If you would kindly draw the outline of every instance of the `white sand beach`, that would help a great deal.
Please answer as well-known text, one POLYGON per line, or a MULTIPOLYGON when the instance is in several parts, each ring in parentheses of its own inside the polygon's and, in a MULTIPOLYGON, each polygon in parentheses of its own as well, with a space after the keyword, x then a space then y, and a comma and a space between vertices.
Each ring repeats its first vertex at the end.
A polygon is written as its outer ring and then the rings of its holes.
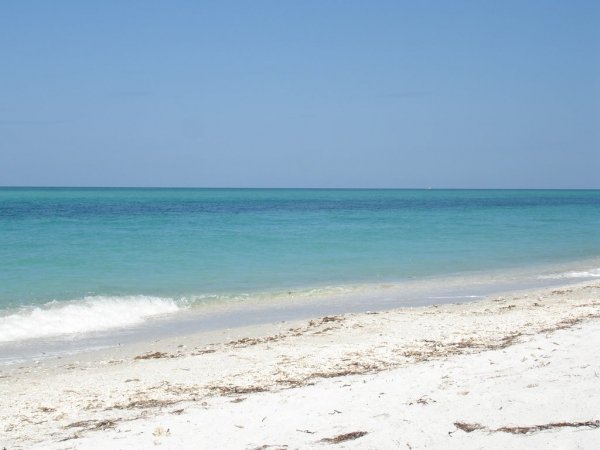
POLYGON ((399 309, 391 311, 321 317, 310 320, 191 335, 16 366, 4 366, 0 372, 0 448, 77 449, 120 449, 143 448, 186 449, 285 449, 328 448, 402 449, 535 448, 597 448, 600 437, 600 282, 595 281, 554 288, 515 292, 470 303, 399 309))

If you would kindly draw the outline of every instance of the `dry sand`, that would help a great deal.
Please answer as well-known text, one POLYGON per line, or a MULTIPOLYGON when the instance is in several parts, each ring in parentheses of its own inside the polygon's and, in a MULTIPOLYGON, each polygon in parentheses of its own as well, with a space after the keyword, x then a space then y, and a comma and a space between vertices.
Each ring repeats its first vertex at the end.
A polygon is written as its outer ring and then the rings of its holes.
POLYGON ((16 367, 4 367, 0 372, 0 444, 7 448, 74 449, 121 449, 142 448, 191 449, 364 448, 368 449, 469 448, 594 448, 600 447, 600 282, 587 282, 558 288, 514 293, 471 303, 401 309, 385 312, 323 317, 305 322, 294 322, 187 336, 16 367))

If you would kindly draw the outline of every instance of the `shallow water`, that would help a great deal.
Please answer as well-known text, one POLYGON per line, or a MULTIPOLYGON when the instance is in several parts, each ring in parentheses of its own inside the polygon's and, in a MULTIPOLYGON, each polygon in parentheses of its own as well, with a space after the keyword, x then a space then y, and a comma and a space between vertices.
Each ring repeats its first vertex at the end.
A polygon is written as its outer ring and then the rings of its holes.
MULTIPOLYGON (((153 323, 153 318, 226 305, 285 304, 290 296, 325 304, 334 298, 340 309, 374 304, 373 298, 384 298, 380 286, 448 277, 482 276, 495 271, 528 271, 532 280, 600 277, 595 258, 600 257, 600 191, 443 190, 145 189, 0 188, 0 343, 68 335, 70 339, 81 339, 87 334, 153 323)), ((441 302, 450 293, 433 291, 429 303, 441 302)), ((395 296, 405 302, 422 303, 423 298, 395 296)), ((210 327, 213 322, 197 323, 197 327, 210 327)), ((238 311, 227 320, 244 315, 238 311)))

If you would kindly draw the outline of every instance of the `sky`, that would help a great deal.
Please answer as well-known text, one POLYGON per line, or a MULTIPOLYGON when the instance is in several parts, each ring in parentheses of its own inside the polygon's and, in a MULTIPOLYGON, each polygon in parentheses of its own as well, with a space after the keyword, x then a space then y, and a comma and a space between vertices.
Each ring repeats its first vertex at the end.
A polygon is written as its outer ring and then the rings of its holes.
POLYGON ((23 1, 0 1, 0 186, 320 187, 432 188, 600 188, 600 1, 337 1, 333 0, 173 1, 23 1))

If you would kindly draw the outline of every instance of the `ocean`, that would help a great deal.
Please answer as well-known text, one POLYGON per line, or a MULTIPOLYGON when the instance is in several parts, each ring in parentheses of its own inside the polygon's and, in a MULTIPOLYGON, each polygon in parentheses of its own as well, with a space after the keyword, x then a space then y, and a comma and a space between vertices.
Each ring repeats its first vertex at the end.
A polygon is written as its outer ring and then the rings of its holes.
MULTIPOLYGON (((315 189, 170 189, 140 188, 0 188, 0 344, 38 339, 75 339, 94 333, 138 327, 172 315, 229 304, 244 306, 263 302, 280 303, 291 297, 314 302, 335 296, 342 312, 345 297, 356 303, 377 297, 378 289, 395 286, 397 292, 420 281, 475 279, 490 273, 527 273, 531 280, 600 278, 600 190, 425 190, 315 189)), ((437 296, 428 296, 430 304, 445 298, 438 282, 437 296)), ((458 297, 476 296, 463 291, 458 297)))

